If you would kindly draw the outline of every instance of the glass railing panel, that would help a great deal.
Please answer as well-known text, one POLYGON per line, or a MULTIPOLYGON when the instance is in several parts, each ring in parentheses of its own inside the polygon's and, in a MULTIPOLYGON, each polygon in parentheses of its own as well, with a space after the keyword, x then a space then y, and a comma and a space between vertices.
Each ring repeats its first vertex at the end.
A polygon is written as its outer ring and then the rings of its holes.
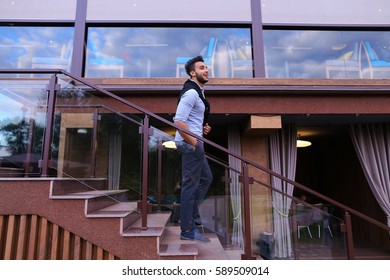
POLYGON ((242 209, 243 203, 242 194, 242 190, 240 161, 232 158, 230 158, 229 163, 230 164, 224 165, 225 170, 224 183, 225 194, 225 198, 227 202, 227 207, 226 211, 227 215, 226 220, 226 239, 225 243, 221 242, 225 247, 227 252, 239 259, 243 251, 245 242, 243 232, 243 214, 242 209))
POLYGON ((218 238, 223 246, 226 247, 231 244, 231 235, 232 231, 231 216, 231 201, 229 197, 229 192, 228 185, 225 184, 225 180, 230 180, 225 177, 225 170, 224 166, 209 155, 208 156, 208 161, 213 175, 213 179, 206 196, 200 207, 200 214, 203 226, 205 231, 214 233, 218 238))
POLYGON ((128 190, 128 200, 141 200, 141 182, 142 134, 140 134, 141 118, 124 110, 118 111, 113 108, 125 108, 124 104, 110 97, 106 98, 96 90, 65 77, 61 77, 59 81, 60 89, 57 93, 51 151, 51 159, 55 165, 52 170, 56 173, 52 176, 79 178, 106 178, 106 188, 111 190, 124 189, 128 190))
POLYGON ((100 144, 104 144, 99 147, 96 160, 97 172, 95 176, 106 176, 108 179, 108 185, 110 189, 125 189, 129 190, 128 200, 141 200, 142 174, 142 142, 143 136, 139 132, 139 125, 129 120, 129 115, 120 116, 110 113, 102 114, 99 124, 99 129, 98 140, 100 144))
MULTIPOLYGON (((319 202, 322 201, 308 203, 294 196, 294 186, 284 183, 277 179, 270 183, 266 176, 259 174, 250 186, 250 197, 251 211, 250 218, 252 226, 252 250, 254 254, 259 256, 264 259, 297 259, 308 260, 325 259, 329 260, 336 259, 347 259, 345 235, 341 230, 343 227, 344 222, 342 218, 343 212, 339 210, 334 206, 328 203, 319 202), (273 189, 269 189, 270 185, 273 189)), ((257 174, 254 169, 251 174, 257 174)))
POLYGON ((334 260, 347 259, 347 252, 345 234, 341 230, 344 222, 339 215, 344 215, 334 206, 327 203, 323 203, 307 204, 294 202, 292 206, 291 222, 293 230, 294 242, 294 249, 295 259, 301 259, 305 260, 316 259, 334 260))
MULTIPOLYGON (((176 148, 173 135, 166 132, 164 128, 158 128, 154 126, 151 129, 151 134, 149 138, 149 148, 148 179, 149 183, 148 190, 148 201, 152 204, 155 211, 171 211, 172 213, 171 221, 176 223, 179 222, 181 178, 181 158, 179 153, 176 148)), ((170 131, 174 131, 171 128, 170 131)))
MULTIPOLYGON (((389 231, 380 226, 370 222, 356 215, 351 215, 353 239, 354 248, 353 249, 354 255, 356 260, 389 260, 390 250, 389 231)), ((380 222, 383 225, 387 225, 387 218, 385 213, 383 212, 376 221, 380 222)), ((365 212, 368 216, 372 215, 365 212)))
POLYGON ((244 239, 242 228, 242 208, 241 210, 242 197, 241 193, 242 189, 242 185, 240 181, 240 170, 235 168, 234 164, 229 162, 228 157, 218 157, 208 152, 212 147, 205 144, 206 156, 213 174, 213 180, 204 201, 200 205, 200 213, 203 225, 201 229, 207 234, 211 234, 217 237, 226 254, 228 259, 240 259, 243 251, 244 239))
MULTIPOLYGON (((250 213, 246 213, 252 223, 251 232, 252 241, 246 240, 247 243, 252 242, 252 251, 254 256, 259 256, 264 259, 275 259, 275 250, 278 244, 275 245, 274 241, 276 236, 279 236, 282 244, 289 243, 290 241, 290 229, 284 227, 288 220, 288 207, 285 207, 284 203, 275 203, 273 200, 273 196, 276 201, 283 201, 284 197, 282 196, 278 197, 273 194, 272 190, 264 186, 263 183, 264 181, 266 186, 270 185, 269 180, 269 176, 261 171, 250 166, 249 168, 250 174, 249 186, 250 202, 250 213), (282 227, 287 231, 276 233, 274 229, 276 227, 282 227)), ((278 249, 285 259, 291 259, 291 246, 284 246, 278 249)))
MULTIPOLYGON (((242 251, 241 210, 240 206, 241 196, 241 185, 238 180, 239 174, 235 171, 230 170, 229 163, 225 160, 217 158, 206 153, 207 158, 213 174, 213 180, 206 195, 199 208, 202 224, 198 229, 208 235, 218 238, 222 246, 239 260, 242 251)), ((154 211, 171 212, 171 223, 175 226, 180 226, 180 204, 181 178, 182 176, 181 155, 176 148, 174 141, 174 135, 175 129, 169 128, 160 123, 154 123, 152 130, 152 134, 149 139, 149 161, 148 168, 149 176, 148 201, 152 204, 154 211)), ((206 152, 209 147, 206 146, 206 152)))
POLYGON ((24 176, 28 177, 40 175, 39 161, 42 155, 44 134, 46 122, 46 108, 47 94, 46 89, 50 76, 46 75, 47 78, 31 79, 31 75, 20 74, 16 75, 0 74, 0 177, 17 177, 24 176))

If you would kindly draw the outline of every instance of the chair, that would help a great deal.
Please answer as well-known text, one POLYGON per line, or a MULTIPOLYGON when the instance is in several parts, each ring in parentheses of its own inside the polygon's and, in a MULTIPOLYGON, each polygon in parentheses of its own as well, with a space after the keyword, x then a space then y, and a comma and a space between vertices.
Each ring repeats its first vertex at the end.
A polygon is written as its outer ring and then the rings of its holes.
POLYGON ((344 73, 345 73, 345 77, 348 77, 346 72, 357 72, 359 78, 362 78, 360 63, 361 43, 354 43, 353 48, 354 49, 347 52, 337 59, 327 60, 325 62, 326 77, 329 78, 331 77, 331 71, 340 71, 344 73))
POLYGON ((390 61, 381 60, 378 56, 374 49, 372 47, 370 42, 366 40, 363 44, 363 49, 365 57, 362 57, 362 59, 367 59, 368 67, 362 71, 366 72, 369 71, 369 76, 370 78, 374 78, 374 74, 377 72, 389 72, 390 70, 390 61))
MULTIPOLYGON (((211 73, 211 77, 215 77, 215 71, 214 67, 215 53, 217 43, 217 39, 213 37, 211 37, 208 44, 207 48, 205 48, 205 52, 203 54, 203 51, 199 54, 204 56, 203 57, 204 61, 208 68, 208 69, 211 73)), ((180 74, 181 70, 185 68, 185 63, 193 57, 177 57, 176 62, 177 66, 176 67, 176 77, 180 77, 180 74)))
POLYGON ((68 44, 64 44, 61 50, 61 53, 59 57, 33 57, 32 60, 32 69, 42 68, 57 69, 62 69, 68 71, 70 70, 71 59, 73 48, 73 40, 70 40, 68 44))
POLYGON ((308 233, 310 238, 312 238, 312 234, 310 229, 310 225, 313 224, 313 216, 314 212, 313 209, 302 204, 297 204, 296 207, 296 215, 297 229, 298 239, 300 239, 301 233, 301 229, 306 229, 308 233))
POLYGON ((232 41, 228 41, 229 56, 231 68, 231 77, 233 78, 235 77, 236 71, 246 71, 251 73, 251 77, 252 77, 253 67, 253 62, 252 58, 248 57, 239 49, 237 49, 232 41))
POLYGON ((124 73, 124 60, 122 59, 112 57, 108 57, 101 54, 100 52, 96 47, 91 41, 89 48, 89 49, 94 56, 94 58, 92 58, 88 59, 86 67, 86 71, 85 76, 88 76, 88 73, 95 70, 100 71, 118 71, 119 73, 119 77, 123 77, 124 73))

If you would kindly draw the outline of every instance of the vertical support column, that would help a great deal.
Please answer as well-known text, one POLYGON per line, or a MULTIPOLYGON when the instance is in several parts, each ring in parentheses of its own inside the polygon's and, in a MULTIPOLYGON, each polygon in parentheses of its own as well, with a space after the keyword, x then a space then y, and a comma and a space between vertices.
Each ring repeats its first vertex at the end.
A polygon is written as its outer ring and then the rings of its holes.
POLYGON ((148 172, 149 144, 149 119, 147 115, 146 115, 144 119, 143 125, 141 128, 141 132, 143 136, 143 143, 142 166, 142 186, 141 197, 142 195, 141 202, 141 225, 142 229, 147 229, 148 202, 147 203, 148 191, 148 172))
POLYGON ((263 43, 263 30, 262 23, 261 4, 261 0, 251 0, 252 30, 253 53, 254 67, 254 78, 259 78, 266 77, 266 70, 264 50, 263 43))
POLYGON ((251 223, 250 219, 251 215, 250 198, 249 189, 250 179, 249 175, 248 166, 246 163, 243 163, 242 168, 242 195, 243 197, 242 210, 244 221, 244 254, 240 255, 242 260, 251 260, 256 259, 252 255, 252 240, 251 223))
POLYGON ((85 46, 86 21, 88 0, 77 0, 76 13, 75 22, 75 26, 74 30, 75 30, 72 56, 71 69, 70 71, 73 75, 82 76, 83 62, 83 58, 85 46))
POLYGON ((56 75, 52 75, 49 83, 47 91, 48 95, 47 112, 46 122, 46 126, 44 138, 43 153, 43 158, 40 160, 41 174, 42 177, 48 177, 48 173, 50 153, 51 148, 52 136, 54 117, 56 97, 56 92, 60 89, 60 85, 56 83, 58 79, 56 75))

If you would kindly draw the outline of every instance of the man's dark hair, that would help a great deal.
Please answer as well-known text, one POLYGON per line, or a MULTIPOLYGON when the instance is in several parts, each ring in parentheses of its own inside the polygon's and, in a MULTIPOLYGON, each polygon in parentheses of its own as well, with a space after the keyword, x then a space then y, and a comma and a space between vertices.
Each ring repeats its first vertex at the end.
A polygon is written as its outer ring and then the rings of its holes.
POLYGON ((191 71, 195 70, 195 63, 198 62, 204 62, 204 60, 202 56, 200 55, 198 56, 197 56, 193 58, 186 62, 185 67, 186 73, 190 76, 191 76, 190 73, 191 71))

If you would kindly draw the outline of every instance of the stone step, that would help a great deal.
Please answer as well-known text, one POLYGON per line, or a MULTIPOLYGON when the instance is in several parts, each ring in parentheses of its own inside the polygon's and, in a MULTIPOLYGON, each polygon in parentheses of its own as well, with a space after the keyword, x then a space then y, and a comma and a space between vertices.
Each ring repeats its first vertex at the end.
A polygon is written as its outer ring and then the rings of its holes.
POLYGON ((91 191, 76 192, 72 193, 56 194, 57 195, 50 194, 50 199, 90 199, 104 196, 108 196, 116 194, 121 194, 127 192, 127 190, 89 190, 91 191))
POLYGON ((73 193, 69 193, 57 195, 51 195, 50 198, 60 200, 85 200, 85 206, 84 210, 87 217, 112 217, 120 215, 120 217, 124 217, 129 214, 137 210, 136 202, 132 203, 126 203, 128 190, 92 190, 94 191, 77 192, 73 193))
POLYGON ((124 218, 133 213, 139 214, 139 210, 137 207, 137 202, 131 202, 127 201, 125 202, 119 202, 104 208, 99 209, 95 211, 88 213, 86 216, 90 218, 104 218, 109 217, 124 218))
POLYGON ((204 233, 212 241, 208 243, 203 243, 194 241, 180 240, 180 227, 170 225, 171 211, 152 213, 148 213, 147 220, 147 227, 143 229, 138 201, 131 202, 127 201, 127 190, 87 190, 76 192, 77 187, 71 189, 75 192, 65 192, 62 183, 62 187, 51 193, 50 198, 70 200, 74 199, 85 200, 85 215, 89 218, 117 218, 120 223, 120 227, 119 231, 121 236, 127 238, 135 237, 138 238, 155 238, 157 253, 160 259, 181 259, 185 260, 204 259, 229 259, 222 247, 216 234, 212 233, 204 233))
POLYGON ((221 244, 218 237, 215 233, 205 231, 204 235, 211 240, 208 243, 195 241, 180 240, 180 233, 181 231, 179 226, 168 226, 166 230, 166 234, 160 246, 160 255, 165 257, 166 256, 172 257, 175 256, 181 256, 190 255, 194 257, 194 259, 201 260, 239 260, 241 256, 242 251, 239 249, 235 249, 225 250, 221 244))
POLYGON ((144 236, 155 237, 159 237, 160 239, 164 236, 165 232, 166 225, 168 224, 170 217, 170 212, 164 213, 149 213, 147 216, 147 227, 145 230, 142 226, 142 222, 141 218, 137 219, 134 223, 126 227, 124 224, 123 229, 122 236, 127 237, 138 236, 136 237, 144 236))
POLYGON ((159 247, 159 256, 165 259, 181 257, 188 257, 191 259, 196 259, 198 252, 198 248, 195 241, 180 240, 180 226, 167 226, 165 230, 165 234, 163 238, 159 247))
POLYGON ((107 189, 107 178, 54 178, 51 180, 50 195, 52 196, 61 195, 70 193, 74 193, 85 192, 95 190, 102 190, 107 189))

